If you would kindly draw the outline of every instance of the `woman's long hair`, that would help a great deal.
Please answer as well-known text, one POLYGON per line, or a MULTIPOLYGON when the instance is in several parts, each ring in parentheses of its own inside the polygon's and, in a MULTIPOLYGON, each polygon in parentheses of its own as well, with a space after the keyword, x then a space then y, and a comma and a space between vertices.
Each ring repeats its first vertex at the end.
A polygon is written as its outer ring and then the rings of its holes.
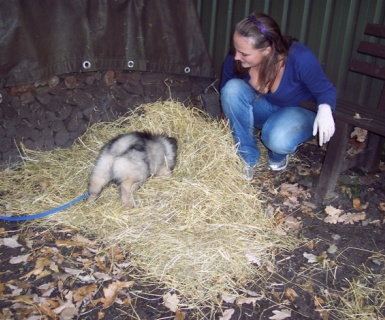
MULTIPOLYGON (((253 13, 241 21, 236 25, 235 30, 240 36, 253 39, 254 49, 264 49, 271 46, 271 52, 261 63, 259 71, 259 76, 260 92, 264 92, 266 88, 269 90, 273 84, 278 74, 280 67, 280 61, 283 56, 283 66, 285 63, 289 52, 289 48, 294 40, 291 36, 282 36, 279 25, 268 15, 261 13, 253 13)), ((234 65, 236 76, 243 77, 249 72, 249 68, 243 68, 239 61, 234 60, 234 65)))

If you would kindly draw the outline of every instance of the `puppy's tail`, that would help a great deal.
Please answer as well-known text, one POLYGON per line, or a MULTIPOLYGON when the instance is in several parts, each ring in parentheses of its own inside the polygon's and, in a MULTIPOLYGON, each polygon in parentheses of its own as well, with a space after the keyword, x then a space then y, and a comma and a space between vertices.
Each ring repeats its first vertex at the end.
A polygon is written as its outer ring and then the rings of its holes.
POLYGON ((112 167, 114 160, 114 156, 107 154, 102 154, 96 163, 90 177, 88 194, 89 192, 89 198, 88 196, 89 201, 94 201, 99 195, 103 189, 106 184, 112 179, 112 167))

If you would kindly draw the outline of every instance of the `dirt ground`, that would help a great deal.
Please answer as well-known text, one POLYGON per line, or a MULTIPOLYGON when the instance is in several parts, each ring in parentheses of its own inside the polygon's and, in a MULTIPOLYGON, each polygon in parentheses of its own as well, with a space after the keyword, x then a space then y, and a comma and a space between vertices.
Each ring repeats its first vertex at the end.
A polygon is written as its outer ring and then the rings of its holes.
POLYGON ((356 168, 345 172, 339 179, 334 197, 323 204, 314 204, 312 191, 318 178, 325 151, 312 141, 301 146, 297 152, 291 156, 288 168, 281 172, 259 171, 252 183, 262 187, 266 200, 266 215, 273 216, 277 224, 285 223, 291 232, 304 241, 304 245, 291 252, 277 252, 274 258, 276 266, 269 279, 256 279, 246 285, 247 292, 239 293, 245 296, 244 302, 220 301, 211 308, 204 308, 198 312, 187 308, 173 311, 164 295, 171 290, 148 278, 134 265, 130 265, 130 256, 118 247, 106 250, 93 239, 86 239, 74 229, 64 228, 49 230, 34 227, 27 222, 12 222, 0 221, 0 319, 179 319, 323 319, 385 319, 385 168, 383 162, 378 172, 367 174, 356 168), (93 272, 84 274, 85 268, 93 272))

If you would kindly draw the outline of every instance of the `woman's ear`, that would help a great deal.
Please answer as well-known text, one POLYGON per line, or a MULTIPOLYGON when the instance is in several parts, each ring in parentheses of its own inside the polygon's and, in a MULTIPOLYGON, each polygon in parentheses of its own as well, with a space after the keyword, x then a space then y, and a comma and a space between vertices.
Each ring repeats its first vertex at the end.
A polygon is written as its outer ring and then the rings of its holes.
POLYGON ((271 53, 272 49, 271 46, 266 47, 263 51, 263 53, 266 57, 267 56, 271 53))

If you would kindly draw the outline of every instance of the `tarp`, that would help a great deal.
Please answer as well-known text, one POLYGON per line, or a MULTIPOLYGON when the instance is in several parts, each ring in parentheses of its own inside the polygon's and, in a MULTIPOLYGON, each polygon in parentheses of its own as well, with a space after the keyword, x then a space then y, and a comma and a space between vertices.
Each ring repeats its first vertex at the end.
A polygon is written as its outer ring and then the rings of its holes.
POLYGON ((192 0, 0 0, 0 86, 8 86, 46 80, 51 76, 73 72, 104 70, 132 70, 162 72, 204 77, 213 77, 214 73, 212 63, 204 41, 198 16, 192 0))

